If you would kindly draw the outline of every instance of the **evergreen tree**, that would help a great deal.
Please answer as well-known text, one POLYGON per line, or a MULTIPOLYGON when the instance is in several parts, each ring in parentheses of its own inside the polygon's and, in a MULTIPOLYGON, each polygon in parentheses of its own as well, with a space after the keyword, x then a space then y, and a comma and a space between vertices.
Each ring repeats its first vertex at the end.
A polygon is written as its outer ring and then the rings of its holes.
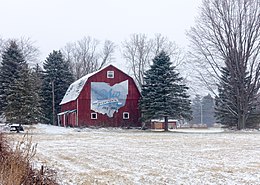
POLYGON ((64 60, 61 52, 60 51, 56 51, 54 50, 46 59, 43 65, 44 71, 43 77, 42 92, 42 106, 45 120, 44 123, 49 123, 54 121, 55 123, 52 124, 56 124, 56 114, 60 112, 60 108, 59 104, 61 101, 66 91, 69 86, 73 81, 73 77, 69 70, 69 63, 64 60), (53 115, 53 99, 54 101, 54 118, 53 115), (53 96, 54 93, 54 98, 53 96))
POLYGON ((142 97, 140 101, 140 108, 142 112, 143 120, 148 120, 152 119, 165 118, 165 130, 168 131, 168 118, 182 118, 189 119, 191 118, 190 101, 188 98, 187 91, 188 87, 182 84, 181 83, 182 79, 179 75, 175 70, 170 61, 170 57, 163 51, 162 51, 153 59, 153 63, 148 71, 145 72, 144 80, 144 84, 142 87, 142 97))
POLYGON ((32 114, 34 100, 34 92, 32 92, 32 86, 35 85, 31 83, 30 71, 27 65, 24 65, 20 72, 18 76, 10 86, 10 93, 7 97, 6 115, 10 122, 24 124, 32 124, 35 117, 32 114))
POLYGON ((216 122, 215 119, 215 109, 214 100, 210 94, 207 94, 209 95, 203 97, 202 100, 201 105, 202 103, 202 109, 203 123, 207 125, 208 126, 214 126, 212 125, 216 122))
POLYGON ((34 76, 28 65, 24 59, 22 52, 19 48, 19 46, 16 42, 11 40, 8 44, 3 53, 2 57, 2 61, 0 69, 0 98, 1 110, 6 115, 7 121, 13 123, 25 124, 29 124, 38 123, 40 115, 39 103, 38 99, 39 95, 38 91, 39 87, 38 85, 39 83, 34 80, 34 76))
MULTIPOLYGON (((0 105, 1 105, 0 109, 1 113, 5 113, 6 115, 10 115, 7 111, 7 107, 10 102, 12 98, 11 97, 10 96, 8 101, 7 97, 12 95, 12 94, 16 88, 17 87, 13 87, 18 83, 17 81, 20 75, 21 74, 19 74, 23 67, 26 63, 23 56, 21 51, 18 46, 16 42, 12 40, 8 42, 7 46, 4 50, 2 54, 2 59, 0 68, 0 105)), ((7 116, 7 121, 12 120, 10 119, 12 118, 7 116)), ((8 110, 10 110, 9 107, 8 110)))
POLYGON ((260 128, 260 97, 257 97, 254 101, 254 107, 253 105, 251 111, 250 109, 250 114, 248 118, 247 127, 252 128, 260 128))
POLYGON ((36 124, 37 123, 42 121, 44 116, 43 115, 43 111, 41 105, 42 99, 41 94, 42 86, 43 72, 40 66, 38 64, 31 70, 30 76, 31 76, 30 81, 32 85, 31 84, 32 90, 31 89, 32 93, 31 92, 34 101, 32 103, 32 108, 33 108, 31 112, 32 116, 35 119, 33 120, 36 124))
POLYGON ((202 106, 201 97, 200 95, 196 95, 194 99, 193 98, 191 106, 192 112, 192 118, 191 123, 194 124, 198 124, 203 123, 203 120, 201 115, 202 113, 202 106))
MULTIPOLYGON (((3 83, 2 85, 3 82, 2 77, 3 79, 2 74, 2 66, 1 68, 2 63, 0 63, 0 117, 3 116, 3 112, 4 108, 3 110, 4 107, 3 94, 1 93, 5 92, 3 90, 3 83)), ((0 61, 2 60, 1 58, 0 61)))
POLYGON ((226 125, 230 127, 232 126, 236 126, 238 122, 237 114, 237 107, 238 107, 236 99, 236 94, 233 89, 231 84, 232 84, 230 73, 227 67, 223 67, 221 71, 222 75, 221 80, 218 86, 218 95, 215 99, 216 103, 215 111, 215 115, 218 122, 224 125, 226 125))

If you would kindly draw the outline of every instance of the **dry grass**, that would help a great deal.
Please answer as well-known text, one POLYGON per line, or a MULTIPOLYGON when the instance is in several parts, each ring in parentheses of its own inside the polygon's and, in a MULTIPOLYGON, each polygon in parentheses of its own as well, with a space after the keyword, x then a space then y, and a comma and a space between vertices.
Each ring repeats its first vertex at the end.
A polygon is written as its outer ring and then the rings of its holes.
POLYGON ((58 184, 56 181, 56 172, 47 168, 42 166, 40 170, 32 168, 32 159, 36 152, 36 145, 33 145, 31 137, 28 137, 28 134, 25 134, 21 140, 16 145, 11 144, 3 133, 0 133, 0 184, 3 185, 22 185, 20 184, 27 185, 54 185, 58 184))

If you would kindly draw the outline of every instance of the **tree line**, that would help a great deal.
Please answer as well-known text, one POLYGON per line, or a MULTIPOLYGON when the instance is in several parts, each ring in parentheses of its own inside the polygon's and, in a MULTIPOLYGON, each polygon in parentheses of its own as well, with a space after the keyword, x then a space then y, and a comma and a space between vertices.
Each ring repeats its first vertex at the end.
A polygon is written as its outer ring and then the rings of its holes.
POLYGON ((206 96, 202 96, 197 94, 192 100, 191 108, 192 112, 192 116, 193 118, 190 123, 193 124, 200 124, 201 126, 205 126, 209 127, 214 126, 215 123, 217 123, 216 121, 215 108, 215 99, 210 95, 212 94, 207 94, 206 96))
MULTIPOLYGON (((189 89, 186 84, 187 80, 202 82, 214 96, 214 111, 216 122, 241 129, 258 125, 259 115, 260 62, 259 58, 260 44, 260 0, 203 0, 198 18, 195 24, 187 33, 190 43, 190 51, 186 54, 172 41, 159 33, 150 39, 146 34, 133 34, 121 44, 122 55, 129 69, 129 74, 133 76, 142 94, 140 105, 145 120, 155 117, 166 117, 170 116, 191 119, 189 93, 189 89), (183 73, 188 67, 197 76, 193 79, 183 78, 183 73), (152 100, 144 97, 156 97, 161 95, 157 103, 157 97, 152 100), (163 106, 165 111, 161 112, 163 106)), ((21 116, 33 117, 36 123, 40 118, 46 122, 55 122, 56 117, 51 116, 59 113, 59 103, 70 83, 91 72, 98 70, 113 60, 115 51, 119 48, 113 42, 108 40, 103 43, 91 37, 85 37, 78 41, 69 43, 64 47, 49 54, 43 64, 43 69, 38 65, 31 67, 31 63, 37 61, 37 49, 29 39, 11 40, 7 42, 0 39, 1 62, 0 71, 0 96, 1 112, 5 112, 7 119, 27 120, 21 116), (14 112, 14 107, 18 107, 20 111, 14 112), (34 108, 30 114, 28 110, 34 108), (34 111, 36 116, 32 116, 34 111)))
POLYGON ((260 77, 260 60, 259 56, 260 52, 260 0, 203 0, 200 14, 194 27, 191 28, 188 34, 191 42, 191 49, 190 56, 194 65, 194 69, 199 69, 197 71, 201 81, 216 95, 216 117, 218 122, 231 126, 235 126, 239 129, 243 129, 250 126, 259 125, 258 119, 259 115, 259 99, 260 77), (196 68, 195 66, 201 66, 201 68, 196 68))
POLYGON ((28 43, 25 43, 33 49, 30 57, 24 53, 24 45, 18 40, 7 40, 1 54, 0 79, 0 113, 5 115, 7 122, 23 124, 32 124, 41 122, 44 123, 50 123, 50 121, 56 122, 56 115, 60 110, 59 104, 68 87, 73 81, 73 76, 69 70, 69 64, 63 58, 61 51, 52 51, 46 59, 43 65, 43 69, 37 64, 32 67, 28 66, 30 61, 36 53, 32 52, 38 50, 28 43))
MULTIPOLYGON (((14 123, 29 124, 37 123, 39 122, 56 124, 57 120, 56 116, 60 111, 59 103, 60 103, 67 89, 72 82, 84 75, 99 69, 106 64, 114 48, 113 43, 109 42, 105 42, 103 55, 98 55, 90 45, 94 44, 96 48, 96 43, 90 38, 84 38, 84 39, 74 44, 69 44, 65 47, 66 51, 55 51, 51 52, 43 63, 43 69, 38 64, 32 67, 29 66, 29 62, 33 55, 28 59, 24 53, 24 48, 27 48, 18 40, 8 40, 3 48, 1 55, 0 78, 0 95, 1 111, 5 116, 8 122, 14 123), (73 51, 64 56, 67 51, 73 51)), ((181 89, 178 83, 182 78, 178 77, 178 73, 171 71, 164 73, 168 70, 172 70, 176 67, 169 67, 172 65, 169 56, 164 52, 159 53, 159 57, 163 54, 162 63, 167 62, 166 65, 162 65, 162 73, 166 74, 170 81, 166 78, 162 78, 162 82, 159 81, 155 83, 161 83, 158 87, 160 89, 160 85, 164 83, 169 83, 165 88, 168 92, 163 92, 166 97, 171 91, 170 95, 175 95, 175 102, 181 93, 181 90, 177 96, 177 91, 174 93, 173 85, 181 89)), ((169 104, 172 96, 170 96, 163 102, 169 104)), ((25 43, 29 46, 37 51, 30 43, 25 43)), ((180 101, 174 106, 178 105, 180 108, 180 101)), ((157 61, 156 57, 153 61, 157 61)), ((182 111, 182 115, 186 112, 182 111)), ((170 111, 168 115, 172 115, 170 111)))

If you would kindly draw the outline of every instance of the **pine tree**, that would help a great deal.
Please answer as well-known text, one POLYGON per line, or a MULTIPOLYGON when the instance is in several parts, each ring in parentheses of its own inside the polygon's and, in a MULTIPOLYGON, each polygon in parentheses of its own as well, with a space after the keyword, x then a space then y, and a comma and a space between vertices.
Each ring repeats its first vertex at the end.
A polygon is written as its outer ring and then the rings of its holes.
POLYGON ((42 99, 43 97, 42 105, 45 121, 43 122, 48 123, 55 122, 54 125, 56 122, 56 114, 60 112, 60 108, 59 104, 61 101, 66 91, 69 86, 73 81, 73 77, 69 69, 69 63, 64 60, 61 52, 59 51, 52 51, 46 59, 43 65, 44 71, 43 77, 42 92, 42 99), (54 118, 53 115, 53 99, 54 101, 54 118), (54 96, 53 98, 53 94, 54 92, 54 96))
MULTIPOLYGON (((12 98, 11 97, 10 96, 8 101, 7 97, 12 95, 12 93, 16 93, 14 91, 16 87, 15 88, 15 84, 19 83, 17 81, 19 77, 21 71, 23 67, 26 63, 23 56, 21 51, 18 46, 16 42, 12 40, 8 42, 7 46, 4 50, 2 55, 2 59, 0 73, 0 105, 1 105, 0 109, 1 113, 5 113, 5 115, 10 115, 7 111, 7 107, 10 102, 12 98)), ((6 117, 8 121, 12 119, 12 118, 8 116, 6 117)), ((9 107, 8 110, 10 110, 9 107)))
POLYGON ((202 109, 203 123, 207 125, 208 126, 214 126, 212 125, 216 122, 215 117, 215 109, 214 100, 210 94, 207 94, 209 95, 203 97, 202 100, 202 109))
POLYGON ((31 119, 30 121, 31 115, 32 103, 34 100, 32 97, 31 86, 29 69, 27 65, 24 65, 19 74, 18 76, 10 86, 10 93, 7 97, 6 115, 9 119, 10 122, 24 124, 31 124, 31 119))
POLYGON ((192 124, 196 124, 203 123, 203 119, 201 115, 203 114, 202 111, 202 106, 201 97, 200 95, 196 95, 194 99, 193 98, 191 106, 192 112, 192 118, 191 122, 192 124))
POLYGON ((170 61, 170 57, 163 51, 162 51, 153 59, 153 63, 148 71, 145 72, 144 80, 144 84, 141 91, 142 97, 140 101, 140 108, 142 112, 142 117, 144 121, 152 119, 165 118, 165 130, 168 131, 168 118, 182 118, 191 119, 190 102, 189 97, 186 92, 188 88, 185 85, 181 84, 182 79, 179 75, 175 70, 170 61))
POLYGON ((218 95, 215 99, 216 103, 215 111, 215 115, 218 122, 224 125, 226 125, 230 127, 232 126, 236 126, 238 122, 237 113, 237 106, 236 96, 234 90, 231 85, 232 84, 231 79, 230 73, 227 67, 223 67, 221 71, 222 73, 221 80, 218 86, 218 95))
POLYGON ((42 99, 41 95, 42 85, 43 72, 40 66, 38 64, 31 70, 30 76, 31 76, 30 81, 32 90, 32 94, 31 92, 34 101, 32 103, 32 109, 31 114, 34 119, 31 121, 34 121, 36 123, 42 122, 44 116, 43 115, 43 111, 41 105, 42 99))
MULTIPOLYGON (((3 88, 3 81, 2 77, 3 79, 2 74, 2 66, 1 68, 2 63, 0 63, 0 117, 3 116, 4 105, 3 96, 3 91, 4 93, 3 88)), ((0 61, 2 60, 1 58, 0 61)))
POLYGON ((39 122, 39 118, 41 114, 38 97, 40 96, 38 91, 39 87, 39 83, 34 80, 34 74, 29 68, 19 47, 15 41, 9 41, 8 46, 4 51, 2 57, 3 58, 1 68, 0 76, 1 96, 0 100, 2 106, 1 107, 6 117, 8 122, 14 123, 25 124, 31 124, 39 122))

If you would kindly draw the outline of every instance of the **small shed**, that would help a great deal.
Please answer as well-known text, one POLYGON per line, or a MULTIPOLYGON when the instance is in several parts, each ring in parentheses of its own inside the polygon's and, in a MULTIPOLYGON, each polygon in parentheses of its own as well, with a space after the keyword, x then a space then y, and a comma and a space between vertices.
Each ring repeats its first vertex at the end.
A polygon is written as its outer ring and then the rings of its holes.
MULTIPOLYGON (((163 123, 165 122, 164 119, 152 119, 151 122, 151 129, 164 129, 165 124, 163 123)), ((171 129, 175 129, 177 128, 178 120, 174 119, 168 119, 168 128, 171 129)))
POLYGON ((133 79, 128 75, 114 66, 112 64, 93 73, 84 76, 71 84, 61 102, 61 111, 58 115, 58 124, 62 126, 83 127, 92 126, 115 127, 141 127, 140 118, 140 112, 138 108, 138 102, 141 95, 133 79))

